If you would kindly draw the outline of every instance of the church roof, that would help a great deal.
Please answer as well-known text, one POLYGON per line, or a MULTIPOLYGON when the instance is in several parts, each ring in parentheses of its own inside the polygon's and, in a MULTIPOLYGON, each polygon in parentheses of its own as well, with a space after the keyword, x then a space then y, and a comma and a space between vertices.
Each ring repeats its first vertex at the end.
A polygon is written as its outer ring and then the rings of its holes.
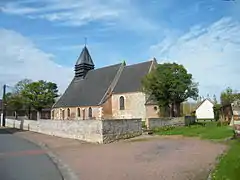
POLYGON ((114 65, 89 71, 84 79, 77 78, 75 77, 70 84, 64 93, 54 106, 55 108, 58 107, 67 107, 88 106, 93 106, 98 105, 103 97, 118 71, 121 66, 121 64, 117 64, 115 65, 114 65))
POLYGON ((115 93, 121 93, 132 92, 141 91, 142 86, 141 82, 143 77, 148 74, 149 71, 152 63, 152 61, 146 61, 146 62, 135 64, 124 67, 124 68, 118 81, 118 82, 113 91, 115 93))
POLYGON ((76 63, 76 65, 83 64, 85 64, 94 65, 93 61, 88 50, 86 46, 85 45, 76 63))

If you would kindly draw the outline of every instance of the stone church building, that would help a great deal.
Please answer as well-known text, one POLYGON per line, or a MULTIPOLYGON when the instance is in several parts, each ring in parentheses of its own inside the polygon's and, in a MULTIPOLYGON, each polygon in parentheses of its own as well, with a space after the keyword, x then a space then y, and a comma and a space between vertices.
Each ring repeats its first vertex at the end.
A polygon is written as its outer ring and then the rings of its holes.
POLYGON ((100 119, 120 119, 124 118, 127 119, 138 118, 145 119, 151 117, 158 117, 158 109, 156 104, 150 102, 146 96, 142 91, 141 79, 151 71, 157 63, 155 59, 153 60, 131 65, 126 65, 125 62, 109 66, 96 69, 95 68, 93 61, 86 46, 85 45, 75 65, 75 76, 64 93, 53 106, 51 116, 52 119, 71 120, 100 119))

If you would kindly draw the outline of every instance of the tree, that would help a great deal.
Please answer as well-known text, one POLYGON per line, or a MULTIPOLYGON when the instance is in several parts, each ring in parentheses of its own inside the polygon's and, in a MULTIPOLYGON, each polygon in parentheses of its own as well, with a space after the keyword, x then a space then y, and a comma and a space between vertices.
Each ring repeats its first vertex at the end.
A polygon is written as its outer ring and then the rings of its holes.
POLYGON ((50 106, 55 102, 55 98, 58 97, 58 88, 56 84, 51 82, 47 82, 42 80, 39 81, 30 83, 26 85, 22 92, 23 97, 30 103, 33 108, 37 110, 37 119, 40 119, 40 113, 44 107, 50 106))
POLYGON ((165 64, 160 64, 144 78, 142 82, 143 86, 143 90, 147 93, 154 96, 155 99, 158 103, 159 107, 168 107, 170 110, 170 116, 180 116, 180 104, 185 101, 189 98, 197 99, 198 95, 198 83, 193 82, 192 74, 189 74, 183 65, 175 64, 177 63, 163 63, 165 64))
POLYGON ((7 93, 5 97, 6 97, 6 106, 8 110, 11 110, 15 112, 15 117, 17 120, 18 111, 22 109, 24 105, 24 102, 22 96, 18 94, 12 93, 7 93))
POLYGON ((217 101, 217 99, 215 93, 213 96, 213 102, 215 106, 218 102, 217 101))
POLYGON ((14 93, 21 94, 21 92, 25 89, 26 85, 27 85, 33 82, 32 80, 28 79, 22 79, 24 80, 20 80, 19 83, 18 81, 14 87, 14 93))
POLYGON ((232 88, 228 87, 227 89, 226 87, 226 90, 222 92, 220 97, 221 101, 222 106, 223 105, 226 105, 232 103, 236 100, 239 100, 240 98, 240 94, 233 92, 232 88))

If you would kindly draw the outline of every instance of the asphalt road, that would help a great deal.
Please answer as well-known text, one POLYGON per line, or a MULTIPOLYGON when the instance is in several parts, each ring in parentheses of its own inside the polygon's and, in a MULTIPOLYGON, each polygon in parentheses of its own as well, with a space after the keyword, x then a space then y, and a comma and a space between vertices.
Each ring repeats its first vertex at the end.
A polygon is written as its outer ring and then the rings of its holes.
POLYGON ((6 130, 0 128, 0 180, 62 180, 62 177, 58 169, 44 151, 38 146, 7 132, 6 130))

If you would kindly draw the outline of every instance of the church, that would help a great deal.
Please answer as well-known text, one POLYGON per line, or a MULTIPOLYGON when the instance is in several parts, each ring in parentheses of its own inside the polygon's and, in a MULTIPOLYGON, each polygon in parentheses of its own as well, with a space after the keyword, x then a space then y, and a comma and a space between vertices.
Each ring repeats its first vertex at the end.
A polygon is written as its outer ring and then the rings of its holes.
POLYGON ((132 65, 128 65, 124 62, 96 69, 88 49, 85 45, 75 65, 75 76, 63 94, 53 106, 51 113, 51 119, 66 120, 90 120, 96 119, 100 120, 109 119, 142 119, 158 117, 158 108, 146 95, 142 90, 142 86, 141 82, 143 77, 149 73, 157 64, 156 59, 132 65))

